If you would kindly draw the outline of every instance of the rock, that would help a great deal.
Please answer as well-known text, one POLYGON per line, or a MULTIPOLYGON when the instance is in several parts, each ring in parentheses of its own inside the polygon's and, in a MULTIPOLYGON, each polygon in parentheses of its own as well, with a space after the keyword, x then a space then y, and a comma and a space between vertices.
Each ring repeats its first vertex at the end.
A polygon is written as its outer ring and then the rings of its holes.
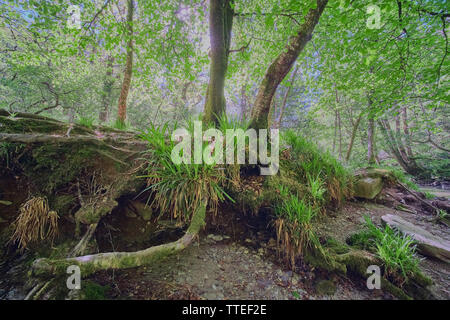
POLYGON ((450 263, 450 242, 432 234, 426 230, 409 222, 398 216, 389 214, 382 216, 382 222, 389 225, 392 228, 396 229, 404 234, 408 235, 416 241, 417 241, 417 249, 424 255, 436 258, 448 263, 450 263))
POLYGON ((368 177, 375 178, 392 178, 393 176, 393 175, 392 171, 387 169, 373 168, 369 168, 367 169, 366 170, 366 174, 368 177))
POLYGON ((382 179, 378 177, 376 178, 367 177, 363 177, 363 178, 358 179, 354 186, 355 196, 360 198, 369 199, 369 200, 373 199, 379 194, 382 189, 383 185, 382 179))

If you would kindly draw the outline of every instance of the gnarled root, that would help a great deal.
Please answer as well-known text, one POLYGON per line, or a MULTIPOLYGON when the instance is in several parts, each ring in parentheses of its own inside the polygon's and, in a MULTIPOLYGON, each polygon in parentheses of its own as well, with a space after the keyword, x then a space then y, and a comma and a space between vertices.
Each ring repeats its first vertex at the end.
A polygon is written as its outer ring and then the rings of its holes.
POLYGON ((116 252, 102 253, 57 260, 52 260, 45 258, 34 261, 32 268, 33 274, 37 276, 45 276, 56 275, 66 273, 67 267, 71 265, 75 265, 80 266, 81 276, 84 277, 97 271, 107 269, 114 269, 131 268, 149 264, 153 262, 180 251, 185 248, 191 243, 205 223, 206 201, 204 201, 202 205, 197 208, 192 217, 190 225, 184 236, 176 241, 148 248, 147 249, 134 252, 116 252))

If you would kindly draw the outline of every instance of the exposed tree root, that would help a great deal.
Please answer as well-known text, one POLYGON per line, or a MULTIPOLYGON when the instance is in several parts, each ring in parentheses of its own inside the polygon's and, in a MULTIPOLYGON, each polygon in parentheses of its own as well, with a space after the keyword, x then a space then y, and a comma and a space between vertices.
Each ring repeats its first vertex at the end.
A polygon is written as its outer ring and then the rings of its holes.
POLYGON ((153 262, 180 251, 185 248, 191 243, 205 223, 206 201, 203 201, 203 203, 193 214, 190 225, 184 236, 176 241, 148 248, 147 249, 134 252, 118 252, 102 253, 57 260, 44 259, 39 259, 34 262, 32 267, 34 276, 46 276, 62 274, 66 272, 68 266, 72 265, 76 265, 80 267, 82 278, 97 271, 107 269, 114 269, 131 268, 149 264, 153 262))
POLYGON ((97 227, 98 223, 93 223, 95 224, 89 224, 88 229, 83 237, 69 254, 68 257, 75 257, 81 255, 83 255, 89 242, 94 234, 97 227))

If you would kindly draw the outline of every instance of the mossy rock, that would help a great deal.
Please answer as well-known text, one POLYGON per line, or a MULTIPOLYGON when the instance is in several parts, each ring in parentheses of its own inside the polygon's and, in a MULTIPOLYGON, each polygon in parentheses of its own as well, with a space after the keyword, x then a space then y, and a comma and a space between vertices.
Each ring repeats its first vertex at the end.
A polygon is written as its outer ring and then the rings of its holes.
POLYGON ((355 197, 362 198, 370 200, 374 199, 381 191, 383 187, 383 183, 382 178, 378 177, 374 178, 368 177, 361 177, 363 178, 358 178, 355 184, 354 185, 354 195, 355 197))
POLYGON ((336 272, 342 274, 346 274, 347 270, 346 265, 336 260, 336 256, 334 252, 326 248, 321 248, 309 247, 306 251, 303 257, 304 261, 315 267, 325 270, 329 272, 336 272))
POLYGON ((317 282, 315 286, 316 293, 320 295, 324 295, 331 296, 335 294, 336 290, 336 286, 334 282, 330 280, 321 280, 317 282))

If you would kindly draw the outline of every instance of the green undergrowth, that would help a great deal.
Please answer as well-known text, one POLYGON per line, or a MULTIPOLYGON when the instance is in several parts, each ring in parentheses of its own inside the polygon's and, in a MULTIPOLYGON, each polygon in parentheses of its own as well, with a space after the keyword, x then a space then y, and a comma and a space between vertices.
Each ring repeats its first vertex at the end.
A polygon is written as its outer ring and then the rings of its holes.
MULTIPOLYGON (((352 177, 340 163, 328 153, 321 151, 316 145, 291 131, 285 132, 282 137, 279 172, 275 175, 263 178, 254 173, 254 180, 245 170, 252 169, 251 165, 228 165, 212 163, 193 164, 194 146, 191 141, 186 143, 191 147, 191 161, 187 164, 181 161, 188 151, 180 148, 176 151, 180 157, 180 163, 174 163, 172 156, 173 149, 186 141, 181 138, 174 142, 171 135, 177 128, 176 124, 173 128, 166 124, 162 126, 152 126, 139 136, 149 144, 144 156, 147 161, 147 174, 143 177, 147 179, 148 185, 145 191, 150 191, 149 204, 160 211, 160 215, 169 215, 184 222, 190 221, 192 213, 206 200, 209 212, 217 213, 219 204, 224 201, 233 202, 232 198, 237 197, 239 203, 252 207, 252 212, 257 214, 259 208, 265 204, 272 208, 273 216, 273 226, 286 259, 294 269, 297 258, 313 253, 327 260, 327 249, 321 245, 315 231, 315 226, 326 214, 327 210, 339 208, 352 194, 352 177)), ((224 132, 228 129, 247 129, 247 123, 222 116, 216 128, 224 132)), ((193 137, 194 122, 189 120, 184 133, 193 137)), ((208 148, 208 142, 203 142, 202 149, 208 148)), ((245 156, 248 160, 248 147, 245 156)))
MULTIPOLYGON (((170 139, 170 134, 176 128, 170 128, 167 124, 160 127, 152 126, 145 132, 141 133, 140 137, 149 143, 149 147, 145 154, 147 161, 147 174, 143 177, 147 179, 148 187, 143 191, 151 191, 152 197, 149 201, 151 205, 159 209, 162 215, 169 213, 172 218, 184 221, 188 221, 194 211, 206 202, 208 207, 213 213, 217 213, 218 204, 226 199, 233 201, 224 188, 227 179, 224 170, 219 170, 216 164, 197 164, 175 163, 171 157, 175 142, 170 139)), ((180 153, 181 157, 186 156, 180 153)), ((207 144, 202 147, 206 148, 207 144)))
POLYGON ((281 138, 285 147, 281 152, 279 173, 266 179, 264 195, 275 211, 275 227, 278 240, 290 265, 294 269, 297 257, 303 257, 311 262, 323 265, 319 260, 327 260, 327 249, 320 244, 315 231, 315 226, 328 210, 338 208, 352 193, 352 177, 341 164, 328 153, 320 151, 316 145, 291 131, 286 131, 281 138))
POLYGON ((95 119, 96 118, 90 117, 86 117, 80 116, 78 120, 78 124, 86 127, 92 129, 94 125, 95 119))
POLYGON ((410 277, 420 273, 419 264, 419 260, 416 254, 416 245, 411 237, 404 235, 394 230, 387 225, 382 229, 374 225, 370 217, 365 216, 365 226, 364 230, 352 235, 348 241, 352 246, 372 252, 383 261, 385 269, 385 276, 392 279, 397 283, 403 283, 410 277))
POLYGON ((81 288, 80 297, 83 300, 106 300, 107 298, 107 292, 111 289, 110 286, 104 286, 100 285, 93 281, 89 280, 83 280, 81 284, 81 288))

